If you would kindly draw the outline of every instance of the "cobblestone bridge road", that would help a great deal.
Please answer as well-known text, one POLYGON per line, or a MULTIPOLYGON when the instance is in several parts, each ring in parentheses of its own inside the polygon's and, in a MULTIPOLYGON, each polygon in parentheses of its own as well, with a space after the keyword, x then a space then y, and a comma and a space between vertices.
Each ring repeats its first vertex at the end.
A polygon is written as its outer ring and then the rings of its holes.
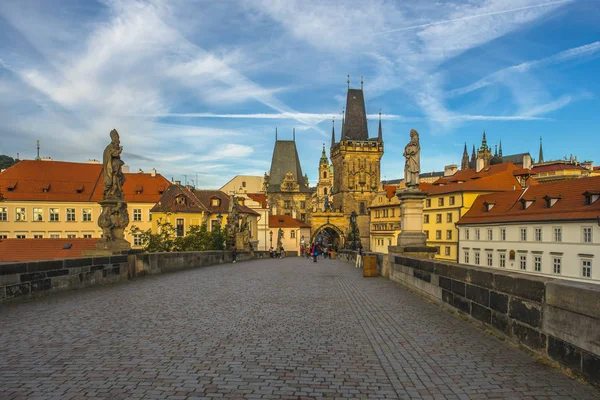
POLYGON ((320 260, 315 264, 306 259, 290 258, 215 266, 141 279, 115 285, 76 291, 27 302, 0 307, 0 398, 164 398, 173 399, 196 398, 420 398, 424 399, 545 398, 599 399, 599 392, 541 364, 529 356, 382 278, 365 279, 353 266, 334 260, 320 260))

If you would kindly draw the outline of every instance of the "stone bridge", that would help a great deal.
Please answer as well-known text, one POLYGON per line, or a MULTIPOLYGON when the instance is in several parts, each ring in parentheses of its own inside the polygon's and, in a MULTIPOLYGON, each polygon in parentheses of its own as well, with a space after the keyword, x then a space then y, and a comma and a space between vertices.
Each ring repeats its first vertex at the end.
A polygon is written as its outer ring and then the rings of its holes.
POLYGON ((89 398, 207 399, 220 398, 275 399, 319 398, 460 399, 599 399, 600 393, 594 387, 573 379, 502 340, 461 319, 384 278, 362 278, 362 271, 342 261, 320 259, 316 264, 305 258, 266 259, 217 265, 61 293, 37 299, 0 305, 0 398, 80 399, 89 398))

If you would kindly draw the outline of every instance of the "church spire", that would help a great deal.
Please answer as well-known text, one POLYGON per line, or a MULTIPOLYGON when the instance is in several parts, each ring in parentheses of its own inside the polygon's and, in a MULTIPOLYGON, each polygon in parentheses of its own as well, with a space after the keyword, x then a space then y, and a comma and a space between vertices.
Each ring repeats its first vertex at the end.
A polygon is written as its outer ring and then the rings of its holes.
POLYGON ((540 135, 540 147, 539 152, 538 163, 543 163, 544 161, 543 155, 542 142, 542 138, 540 135))
POLYGON ((502 148, 501 139, 499 142, 499 151, 498 153, 499 157, 503 157, 502 152, 502 148))
POLYGON ((378 142, 383 142, 382 135, 382 131, 381 114, 381 110, 379 113, 379 121, 378 138, 378 142))
POLYGON ((335 128, 334 122, 335 122, 333 118, 332 120, 332 127, 331 144, 331 148, 333 148, 335 144, 335 133, 334 126, 335 128))
POLYGON ((486 136, 485 129, 483 132, 482 141, 481 150, 486 150, 488 149, 486 136))
POLYGON ((466 142, 465 141, 463 155, 462 154, 461 170, 465 170, 469 169, 469 156, 468 154, 466 142))
POLYGON ((326 165, 328 164, 328 160, 325 149, 325 145, 323 142, 322 154, 320 160, 320 164, 324 164, 326 165))
POLYGON ((495 146, 494 156, 497 157, 498 155, 498 146, 497 144, 493 146, 495 146))
POLYGON ((473 145, 471 157, 471 162, 475 162, 476 160, 475 146, 473 145))

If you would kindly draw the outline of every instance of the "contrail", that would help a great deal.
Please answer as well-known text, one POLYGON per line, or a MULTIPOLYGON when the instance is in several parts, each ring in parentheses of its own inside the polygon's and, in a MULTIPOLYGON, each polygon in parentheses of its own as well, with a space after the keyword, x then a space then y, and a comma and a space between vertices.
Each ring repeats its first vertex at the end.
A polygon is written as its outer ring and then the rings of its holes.
POLYGON ((455 19, 437 21, 429 23, 407 27, 401 28, 380 32, 377 34, 384 34, 404 31, 411 30, 433 26, 456 22, 479 18, 484 17, 497 15, 521 11, 538 8, 546 7, 554 5, 566 3, 574 1, 575 0, 560 0, 547 3, 528 6, 494 12, 463 17, 455 19))

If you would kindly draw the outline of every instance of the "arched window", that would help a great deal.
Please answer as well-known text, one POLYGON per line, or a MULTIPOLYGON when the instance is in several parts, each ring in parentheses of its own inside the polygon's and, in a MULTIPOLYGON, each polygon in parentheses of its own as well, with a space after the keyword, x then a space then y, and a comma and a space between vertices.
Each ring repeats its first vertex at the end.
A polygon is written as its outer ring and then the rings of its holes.
POLYGON ((327 194, 328 189, 326 188, 324 188, 324 195, 328 195, 327 194))
POLYGON ((323 178, 327 178, 327 173, 325 170, 323 173, 323 178))

